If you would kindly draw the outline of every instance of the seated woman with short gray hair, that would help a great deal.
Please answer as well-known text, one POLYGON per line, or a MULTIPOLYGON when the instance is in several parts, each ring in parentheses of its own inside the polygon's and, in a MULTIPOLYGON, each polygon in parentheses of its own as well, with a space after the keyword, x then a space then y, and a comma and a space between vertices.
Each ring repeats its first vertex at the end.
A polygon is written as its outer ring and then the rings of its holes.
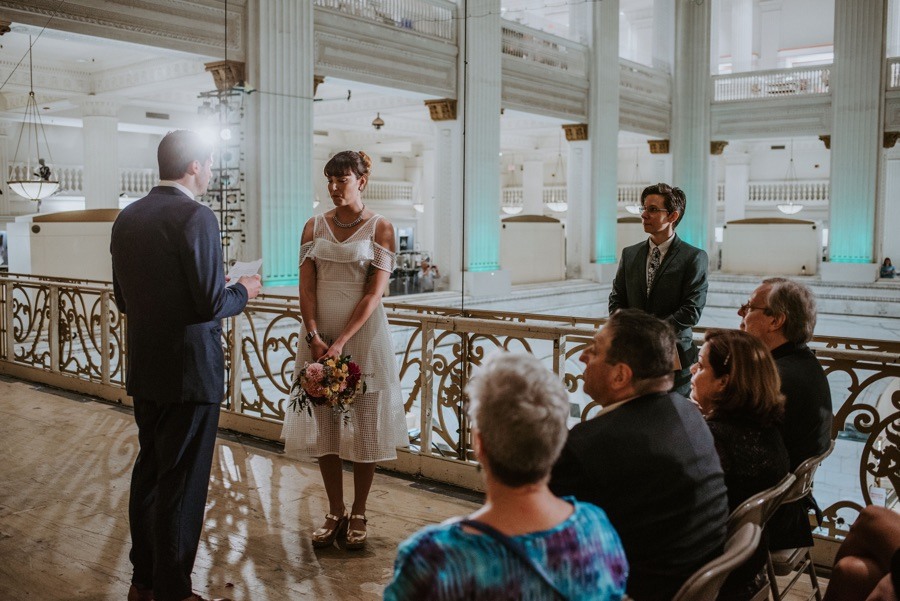
POLYGON ((393 580, 384 592, 386 600, 517 599, 620 599, 624 592, 628 565, 618 536, 601 508, 570 498, 558 499, 548 489, 549 474, 567 438, 568 396, 560 380, 531 355, 500 353, 490 356, 472 378, 466 390, 470 401, 468 409, 475 453, 482 466, 486 490, 486 504, 465 519, 456 518, 420 530, 399 546, 393 580))

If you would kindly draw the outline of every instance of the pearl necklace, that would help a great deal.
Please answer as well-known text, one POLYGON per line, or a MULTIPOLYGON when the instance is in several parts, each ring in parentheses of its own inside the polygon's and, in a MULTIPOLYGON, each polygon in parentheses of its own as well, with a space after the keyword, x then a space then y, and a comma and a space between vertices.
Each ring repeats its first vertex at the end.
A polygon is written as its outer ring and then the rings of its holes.
POLYGON ((365 205, 363 205, 361 210, 359 214, 356 219, 351 222, 346 224, 339 221, 336 210, 332 217, 333 223, 338 227, 346 229, 352 228, 359 224, 363 219, 363 214, 365 210, 365 205))

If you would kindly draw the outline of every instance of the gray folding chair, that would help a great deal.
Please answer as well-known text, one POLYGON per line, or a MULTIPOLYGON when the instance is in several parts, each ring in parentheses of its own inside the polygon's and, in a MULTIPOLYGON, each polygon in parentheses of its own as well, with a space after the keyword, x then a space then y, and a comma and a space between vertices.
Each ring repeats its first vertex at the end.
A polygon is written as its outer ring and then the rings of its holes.
MULTIPOLYGON (((809 575, 812 589, 812 593, 807 599, 814 597, 818 601, 822 601, 822 596, 815 573, 810 552, 810 546, 792 549, 786 549, 770 552, 768 556, 767 569, 772 594, 775 601, 782 601, 787 593, 805 572, 809 575), (775 576, 785 576, 797 572, 784 588, 780 591, 775 576)), ((808 459, 799 466, 794 473, 796 480, 783 497, 781 503, 786 504, 798 501, 808 495, 812 490, 815 473, 819 466, 833 451, 835 444, 833 439, 828 449, 820 455, 808 459)))
POLYGON ((682 586, 672 601, 715 601, 726 578, 733 570, 745 562, 756 549, 759 544, 761 536, 761 527, 753 523, 746 523, 726 539, 724 554, 709 562, 692 575, 682 586))
POLYGON ((735 532, 746 523, 753 523, 764 528, 770 517, 780 505, 783 498, 797 478, 794 474, 788 473, 780 482, 773 487, 760 492, 746 500, 732 512, 728 519, 727 526, 727 532, 729 536, 735 532))

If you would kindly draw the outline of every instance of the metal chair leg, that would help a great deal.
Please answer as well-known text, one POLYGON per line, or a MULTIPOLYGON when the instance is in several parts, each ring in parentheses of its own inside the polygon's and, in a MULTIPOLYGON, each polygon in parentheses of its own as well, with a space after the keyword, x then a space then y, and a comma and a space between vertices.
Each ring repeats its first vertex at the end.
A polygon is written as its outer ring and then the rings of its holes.
POLYGON ((817 578, 815 572, 815 568, 812 560, 811 553, 807 550, 806 558, 808 562, 807 571, 810 577, 812 587, 815 595, 816 601, 822 601, 822 597, 817 578))
POLYGON ((766 568, 773 601, 782 601, 782 599, 778 587, 776 576, 770 555, 767 554, 766 568))

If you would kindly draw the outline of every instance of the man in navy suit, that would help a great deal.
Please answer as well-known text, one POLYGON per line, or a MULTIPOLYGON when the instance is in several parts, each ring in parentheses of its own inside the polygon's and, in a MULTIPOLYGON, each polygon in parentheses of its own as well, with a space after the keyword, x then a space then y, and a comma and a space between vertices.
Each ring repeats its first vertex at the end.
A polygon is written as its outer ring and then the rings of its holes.
POLYGON ((111 241, 114 295, 119 310, 127 316, 126 390, 133 398, 140 448, 133 470, 130 494, 129 514, 132 543, 130 558, 134 568, 128 601, 179 601, 200 599, 192 592, 191 575, 201 532, 221 402, 224 394, 224 356, 221 339, 221 319, 241 313, 248 300, 257 296, 261 285, 259 276, 243 277, 226 289, 218 225, 213 211, 193 199, 205 193, 211 179, 212 149, 196 132, 181 130, 166 134, 157 149, 161 182, 148 195, 123 209, 113 225, 111 241))
POLYGON ((635 308, 643 310, 670 323, 676 330, 678 353, 681 369, 676 371, 673 390, 685 396, 690 392, 690 367, 697 359, 698 351, 692 340, 692 327, 698 323, 706 301, 708 285, 707 279, 708 257, 706 252, 681 240, 674 231, 684 214, 686 205, 685 195, 679 188, 660 183, 644 189, 641 196, 642 211, 641 215, 644 231, 649 234, 649 240, 624 248, 609 298, 609 313, 621 308, 635 308))
POLYGON ((626 593, 637 601, 669 601, 691 574, 722 551, 728 508, 724 476, 711 432, 693 402, 670 390, 672 384, 675 337, 669 324, 637 309, 624 309, 614 313, 580 356, 584 369, 584 392, 604 408, 592 418, 574 426, 552 471, 549 487, 557 496, 570 495, 603 508, 620 536, 630 568, 626 593))

